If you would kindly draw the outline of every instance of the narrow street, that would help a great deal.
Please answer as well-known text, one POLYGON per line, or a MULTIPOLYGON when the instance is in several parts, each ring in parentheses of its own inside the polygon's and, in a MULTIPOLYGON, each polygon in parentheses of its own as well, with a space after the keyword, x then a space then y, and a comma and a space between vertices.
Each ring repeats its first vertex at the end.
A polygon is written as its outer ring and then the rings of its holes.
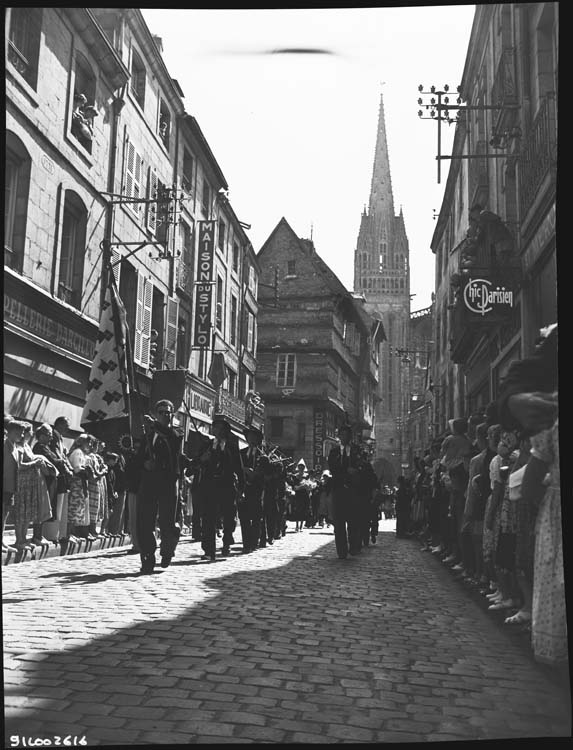
POLYGON ((421 551, 417 540, 395 538, 393 521, 383 521, 377 544, 364 549, 359 556, 342 561, 336 558, 332 528, 295 531, 292 523, 285 538, 251 555, 241 555, 236 544, 230 557, 203 563, 199 544, 183 537, 172 565, 149 576, 138 576, 139 557, 114 550, 7 566, 2 569, 6 747, 25 746, 42 737, 45 745, 112 745, 262 742, 274 743, 364 743, 550 737, 571 737, 570 698, 565 688, 534 661, 529 651, 458 582, 438 559, 421 551))

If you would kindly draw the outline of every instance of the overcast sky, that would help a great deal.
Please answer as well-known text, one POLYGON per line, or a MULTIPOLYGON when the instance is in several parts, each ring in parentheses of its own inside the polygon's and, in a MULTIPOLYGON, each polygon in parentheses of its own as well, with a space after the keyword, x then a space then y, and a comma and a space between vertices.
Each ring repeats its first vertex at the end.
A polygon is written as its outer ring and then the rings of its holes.
MULTIPOLYGON (((362 210, 369 200, 380 96, 383 92, 395 212, 403 211, 410 249, 412 311, 429 306, 434 285, 434 257, 429 246, 435 226, 433 210, 440 207, 450 161, 442 161, 441 185, 437 183, 437 124, 418 118, 418 84, 456 87, 461 82, 475 5, 424 5, 401 7, 297 9, 141 9, 150 31, 163 39, 165 65, 184 91, 186 111, 196 117, 229 185, 229 199, 240 220, 252 225, 248 234, 257 253, 283 215, 300 238, 313 238, 317 251, 348 289, 353 289, 353 260, 362 210), (313 48, 332 54, 262 54, 285 48, 313 48)), ((449 153, 454 125, 443 132, 441 153, 449 153)))

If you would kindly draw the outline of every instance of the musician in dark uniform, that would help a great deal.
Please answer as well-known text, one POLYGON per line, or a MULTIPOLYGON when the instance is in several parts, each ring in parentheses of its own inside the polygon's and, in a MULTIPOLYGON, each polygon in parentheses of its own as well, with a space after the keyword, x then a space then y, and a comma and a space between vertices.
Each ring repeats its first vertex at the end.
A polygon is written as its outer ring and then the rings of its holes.
POLYGON ((252 552, 258 548, 263 512, 264 469, 269 460, 263 461, 264 456, 261 447, 263 435, 259 429, 251 425, 245 429, 245 436, 248 446, 240 451, 243 465, 245 482, 243 495, 239 503, 239 519, 240 519, 244 553, 252 552))
POLYGON ((339 559, 346 559, 349 553, 354 556, 361 551, 359 502, 356 491, 359 485, 361 468, 361 454, 359 446, 352 442, 352 425, 347 422, 337 429, 341 443, 331 449, 328 456, 328 464, 332 477, 333 516, 336 549, 339 559))
POLYGON ((272 457, 263 456, 262 462, 263 474, 262 515, 259 542, 259 547, 264 548, 267 544, 272 545, 274 541, 277 524, 278 514, 278 504, 277 497, 279 484, 277 480, 277 476, 274 469, 275 464, 280 462, 277 459, 273 461, 272 457))
POLYGON ((167 568, 173 558, 180 534, 180 527, 177 521, 178 499, 178 480, 181 466, 188 461, 182 453, 182 432, 170 425, 174 412, 174 404, 170 401, 165 399, 157 402, 154 408, 156 419, 145 414, 144 419, 145 438, 141 442, 135 461, 139 476, 136 505, 136 521, 137 535, 141 559, 141 573, 146 574, 152 573, 155 565, 155 552, 157 545, 155 529, 158 520, 161 539, 160 551, 162 568, 167 568))
POLYGON ((223 545, 221 553, 224 557, 230 554, 230 545, 234 543, 233 532, 235 528, 236 504, 237 498, 242 493, 244 484, 243 469, 237 440, 232 434, 230 423, 221 415, 214 415, 211 431, 214 438, 210 446, 198 459, 201 470, 196 492, 200 508, 201 524, 201 540, 204 553, 203 559, 215 560, 217 521, 222 518, 223 528, 223 545))

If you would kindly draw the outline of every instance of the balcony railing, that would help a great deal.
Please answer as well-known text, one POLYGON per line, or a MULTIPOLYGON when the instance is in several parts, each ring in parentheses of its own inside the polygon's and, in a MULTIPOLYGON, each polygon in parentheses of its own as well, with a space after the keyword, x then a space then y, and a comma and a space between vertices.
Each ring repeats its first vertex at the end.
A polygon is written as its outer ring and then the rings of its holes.
POLYGON ((556 168, 557 129, 556 104, 554 95, 548 95, 543 100, 519 158, 520 214, 523 220, 532 204, 542 183, 550 171, 556 168))

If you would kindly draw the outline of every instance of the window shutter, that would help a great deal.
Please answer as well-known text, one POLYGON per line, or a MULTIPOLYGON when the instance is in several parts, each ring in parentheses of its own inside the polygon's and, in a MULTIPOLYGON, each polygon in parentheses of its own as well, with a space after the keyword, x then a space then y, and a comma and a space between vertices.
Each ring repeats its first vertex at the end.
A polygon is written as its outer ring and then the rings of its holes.
POLYGON ((143 301, 144 297, 145 281, 144 277, 138 274, 137 279, 136 317, 135 325, 133 354, 135 362, 142 365, 141 358, 142 329, 143 327, 143 301))
POLYGON ((145 287, 143 299, 143 323, 142 330, 141 353, 141 363, 146 369, 149 365, 150 342, 151 328, 152 311, 153 291, 153 285, 149 280, 145 280, 145 287))
MULTIPOLYGON (((142 197, 143 192, 142 192, 143 164, 142 160, 137 152, 135 152, 135 162, 133 180, 133 197, 138 198, 142 197)), ((135 213, 140 214, 140 204, 132 204, 135 213)))
POLYGON ((177 299, 167 298, 167 314, 165 340, 165 348, 163 361, 165 369, 175 369, 176 358, 177 340, 178 325, 179 303, 177 299))
MULTIPOLYGON (((147 203, 147 227, 154 235, 156 231, 157 215, 157 203, 147 203)), ((157 196, 158 180, 156 172, 149 168, 148 185, 148 200, 155 200, 157 196)))
POLYGON ((126 197, 132 197, 133 193, 135 154, 135 149, 133 144, 127 139, 126 142, 126 157, 125 168, 124 187, 123 192, 126 197))
POLYGON ((149 350, 151 327, 152 299, 153 299, 153 286, 151 282, 145 279, 142 275, 138 275, 137 286, 136 317, 134 341, 134 360, 139 364, 147 368, 149 364, 149 350))

